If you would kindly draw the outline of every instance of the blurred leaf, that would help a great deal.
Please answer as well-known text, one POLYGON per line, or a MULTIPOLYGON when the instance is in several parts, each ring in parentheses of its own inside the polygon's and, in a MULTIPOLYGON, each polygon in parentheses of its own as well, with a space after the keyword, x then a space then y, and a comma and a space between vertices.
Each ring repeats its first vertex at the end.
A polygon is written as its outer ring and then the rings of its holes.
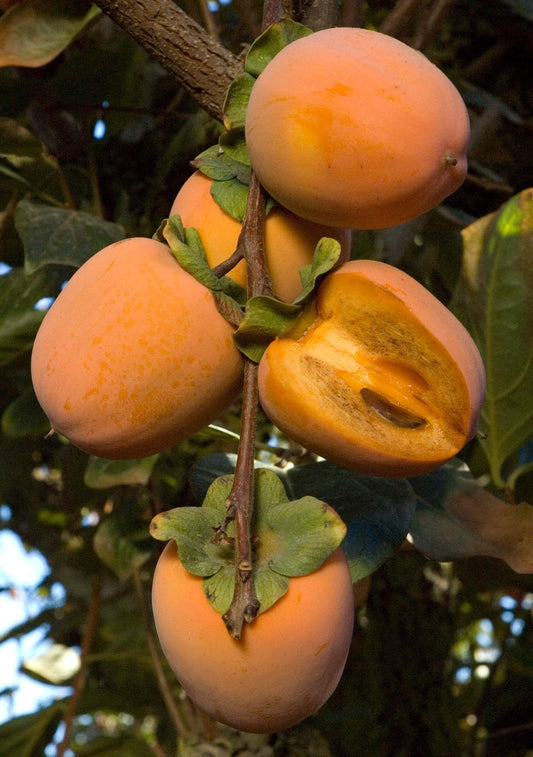
POLYGON ((43 154, 43 146, 40 140, 36 137, 26 128, 15 119, 4 117, 0 117, 0 155, 4 156, 37 159, 41 158, 43 154))
POLYGON ((533 22, 533 5, 530 0, 500 0, 505 4, 509 6, 514 12, 531 22, 533 22))
POLYGON ((64 271, 57 268, 48 272, 38 271, 28 276, 22 269, 17 268, 0 277, 0 365, 5 365, 31 349, 36 332, 44 316, 44 312, 36 308, 36 304, 43 298, 56 296, 64 279, 64 271))
POLYGON ((22 667, 22 671, 33 679, 46 684, 57 685, 66 685, 78 671, 80 667, 80 654, 74 649, 61 644, 52 644, 43 654, 25 661, 22 667))
POLYGON ((59 702, 32 714, 14 718, 0 725, 0 741, 2 757, 43 757, 45 748, 51 740, 63 716, 64 703, 59 702))
POLYGON ((154 757, 154 752, 146 742, 129 734, 119 734, 112 736, 99 736, 86 744, 76 746, 76 757, 82 757, 96 755, 100 757, 154 757))
POLYGON ((147 540, 148 530, 141 530, 140 524, 129 518, 125 512, 121 510, 105 518, 98 527, 94 535, 93 544, 96 553, 103 563, 115 573, 123 581, 132 575, 134 569, 140 567, 149 557, 151 553, 150 545, 147 540))
POLYGON ((447 561, 476 556, 488 556, 502 559, 517 573, 533 573, 533 506, 524 503, 512 504, 494 496, 477 484, 467 466, 459 460, 454 460, 437 470, 410 480, 418 498, 417 507, 410 526, 410 533, 415 547, 428 557, 441 561, 447 561))
POLYGON ((88 0, 26 0, 15 5, 0 18, 0 66, 14 66, 39 67, 51 61, 65 49, 76 35, 101 11, 88 0))
POLYGON ((450 307, 463 322, 477 343, 487 372, 487 394, 480 421, 480 430, 488 437, 481 442, 489 462, 494 483, 503 489, 502 465, 533 433, 533 350, 531 346, 531 325, 533 321, 533 190, 526 190, 506 202, 500 210, 477 221, 463 231, 464 251, 462 274, 450 307))
POLYGON ((110 487, 122 485, 148 485, 153 469, 160 455, 156 454, 148 457, 132 460, 108 460, 92 456, 88 460, 84 476, 85 485, 94 489, 106 489, 110 487))
POLYGON ((9 404, 4 411, 1 418, 1 424, 2 432, 8 436, 13 437, 19 437, 29 435, 45 435, 50 429, 50 424, 48 419, 41 407, 32 388, 30 388, 9 404))
POLYGON ((25 198, 18 203, 15 216, 15 224, 25 247, 25 269, 29 274, 47 264, 54 263, 77 268, 100 249, 124 238, 124 230, 119 226, 84 212, 53 207, 25 198))

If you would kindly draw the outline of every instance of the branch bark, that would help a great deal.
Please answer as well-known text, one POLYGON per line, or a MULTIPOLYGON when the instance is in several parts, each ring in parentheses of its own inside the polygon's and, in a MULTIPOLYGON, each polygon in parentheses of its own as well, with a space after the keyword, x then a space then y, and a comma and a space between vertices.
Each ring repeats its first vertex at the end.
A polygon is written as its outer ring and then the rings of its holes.
POLYGON ((97 5, 169 72, 176 76, 187 93, 212 117, 221 120, 223 105, 226 91, 230 83, 242 70, 242 62, 226 48, 220 44, 171 0, 95 0, 97 5))

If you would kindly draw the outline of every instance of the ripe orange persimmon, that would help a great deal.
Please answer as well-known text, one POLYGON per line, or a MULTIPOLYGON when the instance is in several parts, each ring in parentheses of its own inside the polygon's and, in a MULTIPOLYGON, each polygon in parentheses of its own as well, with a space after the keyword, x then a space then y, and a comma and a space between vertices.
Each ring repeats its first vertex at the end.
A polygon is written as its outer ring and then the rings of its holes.
POLYGON ((485 373, 479 352, 467 331, 451 312, 420 284, 399 269, 377 261, 358 260, 346 263, 327 277, 321 285, 315 302, 303 320, 304 326, 290 336, 276 339, 266 349, 259 366, 259 392, 262 405, 269 418, 286 434, 307 448, 331 461, 372 475, 391 476, 414 476, 437 467, 456 454, 474 434, 484 397, 485 373))
POLYGON ((467 168, 466 152, 470 131, 468 115, 460 94, 446 76, 422 54, 393 38, 378 32, 357 28, 329 28, 296 40, 281 50, 265 68, 253 86, 246 115, 245 134, 252 166, 267 191, 282 205, 298 215, 318 223, 357 229, 382 228, 405 222, 435 207, 462 184, 467 168))
MULTIPOLYGON (((292 302, 300 293, 302 289, 299 268, 310 263, 317 243, 323 237, 335 238, 340 242, 343 251, 342 260, 349 259, 351 236, 350 231, 317 224, 303 219, 276 205, 268 214, 265 225, 265 243, 267 263, 272 281, 274 295, 283 301, 292 302)), ((219 207, 210 192, 212 180, 198 171, 185 182, 175 198, 170 214, 180 214, 184 226, 196 228, 200 235, 210 267, 214 267, 228 258, 235 250, 242 225, 219 207)), ((246 287, 246 265, 241 261, 228 275, 242 286, 246 287)))
POLYGON ((243 362, 232 340, 233 329, 217 310, 212 293, 181 268, 166 245, 151 239, 133 238, 112 244, 91 257, 72 277, 44 318, 34 342, 31 365, 33 384, 37 397, 53 428, 86 452, 109 459, 130 459, 158 452, 186 438, 213 421, 238 393, 242 382, 243 362))
POLYGON ((201 578, 186 572, 179 559, 173 540, 166 547, 159 559, 154 576, 152 594, 155 623, 164 654, 181 684, 192 700, 217 720, 242 731, 257 733, 277 732, 296 724, 322 706, 336 688, 345 664, 352 636, 354 615, 352 585, 346 559, 339 548, 314 573, 291 579, 286 594, 245 628, 241 640, 233 639, 227 632, 221 617, 209 603, 203 591, 201 578))

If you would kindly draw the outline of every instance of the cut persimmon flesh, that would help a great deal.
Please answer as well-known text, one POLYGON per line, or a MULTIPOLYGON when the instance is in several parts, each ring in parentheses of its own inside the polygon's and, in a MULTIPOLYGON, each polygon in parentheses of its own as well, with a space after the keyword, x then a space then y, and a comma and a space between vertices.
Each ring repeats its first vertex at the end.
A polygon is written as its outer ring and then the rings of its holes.
POLYGON ((287 435, 311 451, 341 465, 375 475, 390 476, 411 476, 435 468, 455 455, 474 434, 484 395, 485 374, 479 353, 469 334, 451 312, 420 284, 399 269, 376 261, 350 261, 328 276, 321 286, 313 306, 315 316, 304 332, 277 339, 269 345, 260 363, 259 388, 262 406, 269 418, 287 435))

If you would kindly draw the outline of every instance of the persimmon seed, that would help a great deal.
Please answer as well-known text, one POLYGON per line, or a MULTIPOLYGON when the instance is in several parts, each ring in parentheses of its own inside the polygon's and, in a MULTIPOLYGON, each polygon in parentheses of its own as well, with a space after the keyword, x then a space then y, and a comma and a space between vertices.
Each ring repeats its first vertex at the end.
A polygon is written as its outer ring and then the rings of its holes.
POLYGON ((418 428, 426 425, 426 420, 397 405, 390 402, 380 394, 368 388, 363 388, 360 392, 361 396, 366 403, 375 410, 378 415, 384 419, 398 426, 406 428, 418 428))

